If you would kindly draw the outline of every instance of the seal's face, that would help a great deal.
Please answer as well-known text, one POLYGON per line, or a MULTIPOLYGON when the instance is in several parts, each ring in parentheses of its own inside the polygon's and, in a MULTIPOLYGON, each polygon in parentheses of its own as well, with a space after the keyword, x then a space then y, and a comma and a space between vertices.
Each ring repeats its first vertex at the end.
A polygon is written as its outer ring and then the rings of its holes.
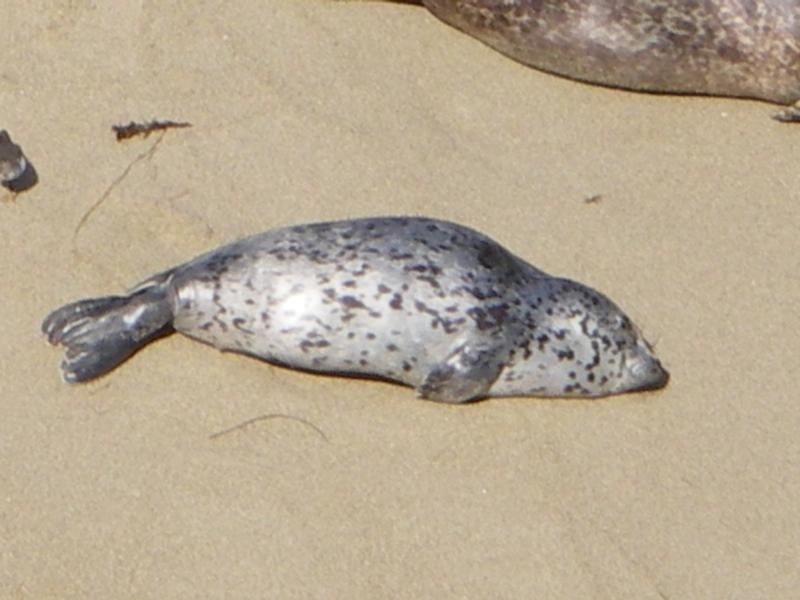
POLYGON ((624 361, 624 367, 618 382, 618 386, 615 391, 623 392, 628 391, 639 391, 660 389, 668 384, 669 374, 654 355, 651 345, 637 332, 636 345, 629 347, 627 351, 621 354, 624 361))
POLYGON ((666 386, 669 375, 655 356, 651 347, 628 317, 610 300, 596 291, 575 282, 563 279, 554 279, 552 289, 539 308, 548 318, 537 321, 537 343, 539 351, 532 354, 531 359, 537 363, 534 370, 536 384, 544 385, 549 395, 593 397, 625 392, 656 389, 666 386))
POLYGON ((655 356, 651 346, 636 327, 631 323, 627 316, 617 316, 616 321, 610 326, 608 331, 614 343, 610 353, 619 357, 619 363, 613 388, 614 393, 660 389, 668 383, 669 375, 655 356))

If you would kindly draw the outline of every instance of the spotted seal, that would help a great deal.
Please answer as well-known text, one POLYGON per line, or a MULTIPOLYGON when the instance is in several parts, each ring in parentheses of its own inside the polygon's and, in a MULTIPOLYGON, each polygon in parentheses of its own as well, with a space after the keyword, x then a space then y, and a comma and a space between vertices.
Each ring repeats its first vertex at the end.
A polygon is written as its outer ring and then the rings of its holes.
POLYGON ((789 105, 800 99, 800 0, 786 0, 614 0, 402 0, 406 3, 422 4, 436 17, 519 62, 549 72, 586 82, 640 91, 695 94, 753 98, 789 105))
POLYGON ((447 402, 463 402, 482 397, 519 395, 596 397, 622 392, 660 388, 666 384, 669 376, 629 318, 605 296, 579 283, 546 275, 477 231, 452 223, 426 218, 387 217, 309 224, 273 230, 227 245, 145 280, 127 295, 83 300, 60 308, 47 317, 42 327, 50 343, 67 346, 62 369, 67 382, 87 381, 106 373, 154 338, 173 329, 221 349, 249 354, 280 364, 313 371, 363 375, 389 379, 415 387, 423 398, 447 402))
POLYGON ((20 178, 27 169, 27 162, 21 149, 18 145, 12 142, 8 133, 4 130, 0 130, 0 183, 7 186, 12 184, 16 180, 20 178))

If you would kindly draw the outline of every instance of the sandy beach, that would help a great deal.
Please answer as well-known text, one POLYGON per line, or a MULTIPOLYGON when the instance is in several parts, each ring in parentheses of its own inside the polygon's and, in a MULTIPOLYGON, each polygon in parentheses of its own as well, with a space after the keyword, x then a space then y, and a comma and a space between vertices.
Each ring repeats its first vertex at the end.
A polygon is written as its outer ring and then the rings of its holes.
POLYGON ((30 2, 23 8, 3 0, 4 36, 0 43, 0 122, 35 166, 40 182, 17 197, 0 188, 0 278, 5 292, 0 351, 0 598, 394 598, 789 599, 800 593, 800 461, 798 225, 800 221, 800 128, 769 119, 778 107, 754 101, 638 94, 580 84, 521 66, 438 21, 421 8, 384 3, 287 0, 230 3, 30 2), (665 390, 592 401, 510 398, 454 407, 417 400, 412 389, 380 382, 318 376, 215 350, 177 335, 160 340, 96 383, 69 386, 59 376, 62 351, 47 345, 39 329, 48 312, 75 299, 122 292, 145 277, 234 239, 270 228, 306 222, 385 214, 419 214, 452 220, 479 229, 545 271, 578 280, 608 294, 640 325, 673 377, 665 390), (192 122, 192 126, 117 143, 111 126, 154 118, 192 122))

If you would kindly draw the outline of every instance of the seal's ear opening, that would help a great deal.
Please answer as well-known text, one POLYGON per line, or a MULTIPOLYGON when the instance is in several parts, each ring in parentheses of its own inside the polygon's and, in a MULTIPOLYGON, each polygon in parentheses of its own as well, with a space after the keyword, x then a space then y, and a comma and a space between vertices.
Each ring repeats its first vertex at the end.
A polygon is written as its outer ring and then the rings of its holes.
POLYGON ((26 167, 22 174, 13 180, 3 182, 2 186, 14 193, 18 193, 23 192, 31 188, 38 183, 38 174, 32 163, 26 158, 26 167))

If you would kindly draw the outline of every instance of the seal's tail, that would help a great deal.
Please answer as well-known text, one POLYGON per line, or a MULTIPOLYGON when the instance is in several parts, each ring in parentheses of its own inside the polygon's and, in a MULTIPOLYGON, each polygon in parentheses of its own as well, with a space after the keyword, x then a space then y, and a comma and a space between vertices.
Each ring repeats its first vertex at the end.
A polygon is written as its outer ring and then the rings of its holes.
POLYGON ((72 383, 90 380, 107 373, 153 339, 169 332, 173 314, 166 287, 161 285, 139 287, 127 296, 112 296, 83 300, 63 306, 49 315, 42 324, 42 330, 51 344, 66 346, 66 356, 61 366, 65 381, 72 383))

